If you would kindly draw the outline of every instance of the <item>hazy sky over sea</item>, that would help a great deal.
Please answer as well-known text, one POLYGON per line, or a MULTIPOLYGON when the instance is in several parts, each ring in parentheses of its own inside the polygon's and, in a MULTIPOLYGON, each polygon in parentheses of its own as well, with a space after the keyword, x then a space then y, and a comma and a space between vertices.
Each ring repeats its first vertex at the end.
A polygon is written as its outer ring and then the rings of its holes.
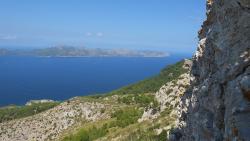
POLYGON ((0 0, 0 47, 24 48, 31 47, 48 47, 58 45, 64 45, 83 46, 93 48, 121 48, 151 50, 160 50, 172 52, 193 52, 196 48, 197 40, 197 33, 205 17, 205 0, 0 0))

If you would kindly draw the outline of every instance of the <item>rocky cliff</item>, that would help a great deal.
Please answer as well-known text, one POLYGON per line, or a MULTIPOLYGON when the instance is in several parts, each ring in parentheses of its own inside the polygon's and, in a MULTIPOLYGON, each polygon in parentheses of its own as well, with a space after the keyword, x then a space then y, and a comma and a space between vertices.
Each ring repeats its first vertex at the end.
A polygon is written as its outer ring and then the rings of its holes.
POLYGON ((182 98, 180 109, 187 109, 185 110, 180 110, 181 116, 177 124, 178 128, 175 129, 170 136, 170 140, 194 141, 249 141, 250 139, 250 0, 207 0, 207 18, 199 32, 199 43, 198 48, 193 58, 193 64, 191 72, 192 78, 190 92, 187 92, 182 98))

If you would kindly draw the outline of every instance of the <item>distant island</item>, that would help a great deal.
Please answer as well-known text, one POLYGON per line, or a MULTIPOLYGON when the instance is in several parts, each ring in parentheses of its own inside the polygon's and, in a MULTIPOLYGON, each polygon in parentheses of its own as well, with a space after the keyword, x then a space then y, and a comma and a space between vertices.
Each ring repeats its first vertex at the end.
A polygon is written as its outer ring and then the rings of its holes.
POLYGON ((27 50, 23 49, 19 49, 13 50, 5 48, 0 48, 0 56, 31 56, 50 57, 165 57, 169 56, 169 54, 165 52, 155 51, 141 51, 125 49, 110 49, 90 48, 81 47, 62 46, 55 46, 57 47, 53 47, 38 49, 31 49, 27 50))

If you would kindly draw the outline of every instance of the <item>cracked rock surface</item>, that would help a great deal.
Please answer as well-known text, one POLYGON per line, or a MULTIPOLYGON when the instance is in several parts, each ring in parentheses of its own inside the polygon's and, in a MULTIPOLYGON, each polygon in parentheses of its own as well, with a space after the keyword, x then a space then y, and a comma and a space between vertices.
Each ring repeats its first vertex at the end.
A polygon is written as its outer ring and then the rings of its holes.
POLYGON ((191 83, 191 92, 187 92, 182 98, 181 109, 187 109, 187 111, 179 111, 183 113, 179 123, 178 128, 173 131, 171 136, 171 140, 193 141, 250 141, 250 0, 207 0, 207 20, 203 23, 202 28, 199 32, 199 39, 200 39, 197 51, 193 58, 193 64, 191 73, 194 78, 191 83))

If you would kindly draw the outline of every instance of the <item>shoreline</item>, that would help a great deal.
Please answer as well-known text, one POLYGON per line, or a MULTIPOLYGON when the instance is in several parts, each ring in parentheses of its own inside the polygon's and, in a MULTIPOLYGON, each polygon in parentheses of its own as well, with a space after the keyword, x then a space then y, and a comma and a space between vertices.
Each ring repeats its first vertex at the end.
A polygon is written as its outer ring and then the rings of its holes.
POLYGON ((113 58, 111 57, 118 58, 164 58, 169 57, 172 55, 160 56, 38 56, 26 55, 28 56, 24 55, 3 55, 1 56, 0 54, 0 57, 31 57, 46 58, 113 58))

